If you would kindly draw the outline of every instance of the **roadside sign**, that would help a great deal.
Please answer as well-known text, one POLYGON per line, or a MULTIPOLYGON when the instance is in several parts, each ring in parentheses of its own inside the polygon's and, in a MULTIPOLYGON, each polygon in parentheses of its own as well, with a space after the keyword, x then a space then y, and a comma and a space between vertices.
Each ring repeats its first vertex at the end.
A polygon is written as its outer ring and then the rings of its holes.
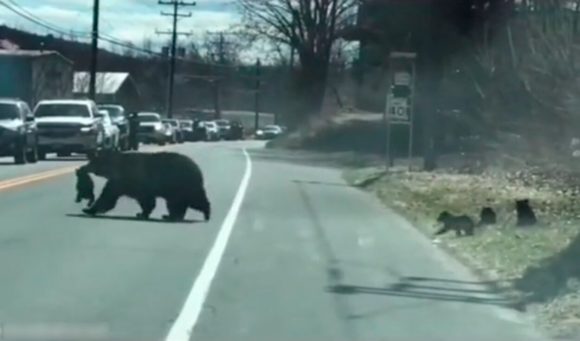
POLYGON ((388 115, 388 119, 391 121, 399 121, 408 122, 410 119, 410 112, 409 114, 410 109, 409 102, 407 98, 401 98, 391 97, 388 101, 388 107, 387 111, 388 115))
POLYGON ((409 86, 411 85, 411 74, 407 72, 395 72, 394 75, 394 85, 409 86))
POLYGON ((411 170, 412 161, 414 120, 414 100, 416 69, 415 65, 416 53, 400 52, 392 52, 389 57, 388 84, 384 117, 386 125, 386 152, 387 168, 393 166, 394 160, 391 150, 391 134, 393 125, 398 125, 407 126, 409 130, 408 150, 409 166, 411 170))

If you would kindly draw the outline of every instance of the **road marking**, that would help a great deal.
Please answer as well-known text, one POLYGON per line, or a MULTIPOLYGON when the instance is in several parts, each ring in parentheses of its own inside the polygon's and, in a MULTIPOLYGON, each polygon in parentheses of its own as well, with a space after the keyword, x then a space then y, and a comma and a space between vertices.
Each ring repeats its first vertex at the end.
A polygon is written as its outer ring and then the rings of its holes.
MULTIPOLYGON (((0 191, 6 190, 12 188, 34 183, 46 180, 60 176, 69 174, 75 171, 78 166, 78 165, 67 167, 63 167, 43 172, 20 177, 3 180, 0 181, 0 191)), ((162 147, 158 148, 147 148, 142 151, 149 152, 155 152, 164 151, 170 149, 170 147, 162 147)), ((82 162, 80 159, 78 162, 82 162)))
POLYGON ((199 317, 204 303, 207 297, 212 282, 215 276, 224 253, 234 225, 238 215, 250 180, 252 169, 252 165, 250 157, 246 149, 242 149, 246 162, 245 172, 231 207, 224 220, 213 245, 208 255, 205 260, 202 268, 195 281, 178 317, 175 321, 165 339, 167 341, 188 341, 191 337, 196 323, 199 317))
POLYGON ((53 170, 22 177, 15 178, 3 181, 0 181, 0 191, 12 188, 41 181, 68 174, 74 171, 77 166, 70 166, 72 167, 60 168, 53 170))

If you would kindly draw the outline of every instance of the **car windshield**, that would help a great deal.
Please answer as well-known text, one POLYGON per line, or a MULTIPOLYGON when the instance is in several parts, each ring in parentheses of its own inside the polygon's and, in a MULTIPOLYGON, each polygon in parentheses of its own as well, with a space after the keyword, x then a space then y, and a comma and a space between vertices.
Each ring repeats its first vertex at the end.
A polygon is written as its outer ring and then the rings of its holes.
POLYGON ((56 104, 40 104, 37 108, 35 112, 35 117, 91 117, 90 112, 88 106, 84 104, 71 104, 60 103, 56 104))
POLYGON ((168 124, 174 127, 177 127, 178 126, 178 122, 175 120, 163 120, 163 122, 168 124))
POLYGON ((19 118, 19 113, 18 108, 16 104, 4 103, 0 103, 0 119, 15 119, 19 118))
POLYGON ((159 116, 151 114, 140 114, 139 117, 139 121, 142 122, 159 122, 161 121, 159 116))
POLYGON ((263 130, 270 132, 278 131, 282 130, 277 126, 266 126, 263 130))
POLYGON ((106 110, 109 114, 110 118, 115 118, 122 117, 123 111, 120 107, 114 106, 98 106, 98 109, 101 110, 106 110))
POLYGON ((219 120, 214 122, 216 123, 216 124, 221 127, 225 127, 229 125, 229 122, 226 120, 219 120))
POLYGON ((96 116, 102 119, 103 123, 107 125, 110 123, 110 117, 108 113, 104 113, 99 112, 96 116))
POLYGON ((218 125, 214 122, 205 122, 205 126, 209 128, 214 128, 218 125))
POLYGON ((186 128, 191 128, 193 126, 193 122, 189 121, 181 121, 180 124, 181 127, 186 128))

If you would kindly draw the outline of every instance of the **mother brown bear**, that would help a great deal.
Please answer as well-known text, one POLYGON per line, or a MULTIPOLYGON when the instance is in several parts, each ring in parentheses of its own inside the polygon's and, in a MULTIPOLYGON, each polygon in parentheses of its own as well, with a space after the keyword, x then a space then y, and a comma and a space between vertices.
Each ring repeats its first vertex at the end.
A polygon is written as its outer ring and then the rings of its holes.
POLYGON ((157 152, 153 153, 135 152, 114 152, 108 151, 99 153, 89 158, 89 163, 83 167, 89 172, 108 179, 98 199, 89 207, 82 210, 87 214, 94 215, 107 212, 113 209, 121 196, 127 196, 137 200, 143 211, 136 216, 143 219, 148 219, 156 204, 156 198, 160 197, 166 200, 168 214, 163 216, 163 220, 180 221, 184 219, 187 209, 191 208, 202 212, 206 221, 210 220, 211 206, 206 194, 202 172, 196 163, 191 159, 181 154, 173 152, 157 152))

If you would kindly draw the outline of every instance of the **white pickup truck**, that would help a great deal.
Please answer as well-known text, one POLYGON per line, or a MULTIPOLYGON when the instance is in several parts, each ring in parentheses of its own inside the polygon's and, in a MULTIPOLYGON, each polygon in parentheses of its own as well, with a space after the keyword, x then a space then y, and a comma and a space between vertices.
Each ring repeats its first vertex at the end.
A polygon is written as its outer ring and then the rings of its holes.
POLYGON ((34 112, 36 119, 39 139, 38 140, 38 151, 40 159, 45 159, 47 153, 57 153, 58 156, 68 156, 73 153, 86 154, 92 154, 102 146, 104 139, 104 132, 101 120, 98 116, 98 108, 94 101, 90 100, 42 100, 36 106, 34 112))

